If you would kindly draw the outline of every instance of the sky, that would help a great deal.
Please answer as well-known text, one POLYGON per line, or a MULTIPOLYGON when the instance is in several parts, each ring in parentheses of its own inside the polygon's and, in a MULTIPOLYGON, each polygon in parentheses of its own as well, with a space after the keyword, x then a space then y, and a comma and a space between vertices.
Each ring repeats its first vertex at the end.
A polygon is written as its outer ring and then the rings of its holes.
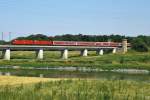
POLYGON ((31 34, 39 34, 37 33, 45 34, 50 36, 66 34, 77 34, 82 33, 80 34, 95 35, 103 35, 116 34, 132 36, 141 35, 150 35, 150 0, 0 0, 0 32, 4 32, 4 37, 8 39, 8 32, 12 32, 12 37, 21 36, 25 36, 31 34))

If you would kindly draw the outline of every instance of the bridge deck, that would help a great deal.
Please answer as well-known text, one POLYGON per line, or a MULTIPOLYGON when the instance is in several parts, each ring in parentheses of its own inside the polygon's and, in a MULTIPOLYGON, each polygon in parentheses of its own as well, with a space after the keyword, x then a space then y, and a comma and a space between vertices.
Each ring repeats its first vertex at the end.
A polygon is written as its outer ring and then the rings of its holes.
POLYGON ((117 47, 99 47, 85 46, 43 46, 29 45, 0 45, 0 49, 1 51, 6 49, 10 49, 12 51, 16 51, 21 50, 19 51, 24 50, 22 51, 26 50, 29 51, 27 50, 31 51, 29 50, 33 51, 31 50, 37 50, 41 49, 46 50, 62 50, 66 49, 71 50, 79 50, 86 49, 91 50, 106 49, 110 49, 119 48, 117 47))

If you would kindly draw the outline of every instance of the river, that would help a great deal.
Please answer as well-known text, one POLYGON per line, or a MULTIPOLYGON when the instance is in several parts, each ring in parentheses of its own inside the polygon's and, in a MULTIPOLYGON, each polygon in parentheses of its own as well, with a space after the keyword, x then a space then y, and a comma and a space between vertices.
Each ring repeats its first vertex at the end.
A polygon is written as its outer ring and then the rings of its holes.
MULTIPOLYGON (((112 71, 104 70, 80 70, 80 68, 76 68, 79 70, 76 70, 73 68, 70 69, 61 67, 55 68, 43 68, 45 69, 39 68, 29 68, 25 69, 15 68, 2 68, 1 66, 0 70, 0 74, 3 75, 8 75, 21 76, 38 77, 55 78, 79 78, 102 79, 118 80, 130 80, 141 81, 150 82, 150 75, 147 71, 147 73, 139 73, 137 69, 136 72, 137 73, 127 73, 135 70, 132 70, 134 69, 127 71, 127 69, 121 70, 110 70, 112 71)), ((144 70, 141 71, 144 72, 144 70)))

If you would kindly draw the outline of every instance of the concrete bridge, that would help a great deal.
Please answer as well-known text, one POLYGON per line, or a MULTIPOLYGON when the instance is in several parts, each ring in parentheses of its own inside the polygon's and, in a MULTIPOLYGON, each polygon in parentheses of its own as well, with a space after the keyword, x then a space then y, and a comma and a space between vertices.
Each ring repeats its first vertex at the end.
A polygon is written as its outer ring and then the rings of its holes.
MULTIPOLYGON (((81 51, 81 56, 88 56, 88 51, 96 51, 97 55, 103 55, 104 51, 104 49, 111 49, 112 51, 112 53, 116 53, 117 51, 117 49, 121 48, 119 47, 93 47, 89 46, 91 47, 83 46, 37 46, 31 45, 33 46, 29 45, 0 45, 0 51, 2 51, 2 56, 4 60, 10 60, 11 53, 9 52, 14 51, 35 51, 36 53, 36 55, 37 59, 41 60, 43 59, 43 55, 44 51, 61 51, 61 57, 64 59, 68 59, 68 52, 71 51, 81 51)), ((122 50, 124 53, 127 52, 127 40, 123 40, 122 45, 122 50)))

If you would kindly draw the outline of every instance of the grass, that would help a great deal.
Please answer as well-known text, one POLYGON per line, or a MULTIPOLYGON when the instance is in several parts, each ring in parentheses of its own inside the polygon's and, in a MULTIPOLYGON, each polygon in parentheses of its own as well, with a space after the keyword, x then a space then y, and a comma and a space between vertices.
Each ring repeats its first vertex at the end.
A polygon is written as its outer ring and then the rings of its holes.
POLYGON ((40 61, 35 59, 35 52, 31 51, 26 51, 20 52, 22 51, 18 51, 16 52, 12 52, 11 55, 11 61, 5 61, 1 59, 0 61, 0 65, 3 66, 12 66, 31 67, 55 67, 62 66, 67 67, 71 66, 78 67, 87 67, 94 68, 109 69, 128 68, 141 69, 145 69, 150 70, 150 53, 140 53, 132 51, 128 52, 130 53, 124 54, 119 53, 117 54, 105 54, 102 56, 97 56, 95 52, 89 52, 89 56, 87 57, 83 57, 79 56, 80 54, 80 52, 74 51, 70 51, 69 54, 69 58, 68 60, 64 60, 60 58, 60 52, 56 51, 45 51, 44 54, 44 60, 40 60, 40 61))
MULTIPOLYGON (((144 81, 149 78, 149 76, 144 80, 142 81, 129 79, 124 81, 124 77, 119 78, 111 78, 114 76, 110 74, 108 75, 113 76, 109 78, 93 79, 75 79, 45 78, 26 77, 6 76, 0 76, 0 100, 150 100, 150 85, 149 81, 144 81)), ((67 66, 84 67, 97 68, 108 69, 127 68, 146 69, 150 70, 150 53, 141 53, 130 51, 129 53, 125 54, 124 55, 119 53, 117 54, 106 54, 102 56, 96 56, 95 52, 90 52, 90 55, 87 57, 81 57, 79 56, 79 52, 72 52, 74 51, 69 52, 69 58, 68 60, 64 60, 60 58, 60 52, 47 52, 49 51, 44 52, 44 60, 38 61, 40 60, 35 60, 35 53, 33 52, 22 52, 18 51, 16 52, 12 52, 11 61, 5 61, 1 59, 0 62, 0 66, 9 66, 32 67, 44 67, 51 66, 49 67, 67 66)), ((33 72, 29 72, 28 69, 24 72, 25 74, 29 73, 33 74, 33 72)), ((41 72, 37 72, 36 74, 41 74, 41 72)), ((135 75, 135 79, 136 78, 140 77, 135 75)), ((6 69, 6 72, 8 72, 8 69, 6 69)), ((19 69, 15 71, 19 71, 21 69, 19 69)), ((58 74, 57 71, 56 74, 58 74)))
POLYGON ((52 81, 53 79, 53 81, 57 79, 43 78, 29 77, 23 77, 9 76, 0 76, 0 86, 5 85, 12 85, 23 84, 36 83, 41 82, 52 81))
MULTIPOLYGON (((11 85, 6 85, 4 86, 0 85, 0 99, 3 100, 149 100, 150 98, 150 83, 146 82, 135 81, 127 80, 129 81, 121 80, 108 80, 104 79, 102 80, 82 79, 78 79, 74 80, 68 79, 70 80, 61 80, 44 82, 34 83, 29 84, 11 85)), ((13 80, 13 78, 9 78, 8 84, 11 81, 9 80, 13 80)))

